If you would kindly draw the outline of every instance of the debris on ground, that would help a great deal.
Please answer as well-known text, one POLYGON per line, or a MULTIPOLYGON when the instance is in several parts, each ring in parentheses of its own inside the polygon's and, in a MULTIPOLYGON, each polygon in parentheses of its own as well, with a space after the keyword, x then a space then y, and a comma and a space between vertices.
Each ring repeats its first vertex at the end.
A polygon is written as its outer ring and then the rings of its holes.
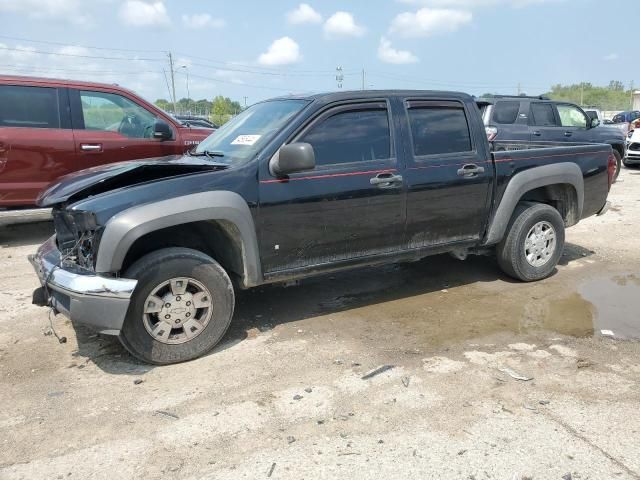
POLYGON ((591 361, 586 359, 578 359, 576 364, 578 369, 585 368, 587 368, 592 366, 595 364, 591 361))
POLYGON ((267 477, 271 477, 275 469, 276 465, 275 461, 271 466, 267 475, 267 477))
POLYGON ((172 413, 162 410, 156 410, 154 413, 158 415, 166 416, 175 419, 179 419, 179 416, 176 415, 172 413))
POLYGON ((615 337, 614 331, 606 329, 602 329, 600 332, 602 336, 609 337, 615 337))
POLYGON ((401 379, 402 383, 404 386, 404 387, 408 388, 410 383, 410 377, 408 376, 403 376, 401 379))
POLYGON ((133 385, 138 385, 143 383, 143 380, 141 379, 135 379, 133 383, 135 384, 133 385))
POLYGON ((544 399, 537 402, 541 405, 546 405, 550 404, 550 401, 548 400, 544 400, 544 399))
POLYGON ((394 368, 394 366, 392 365, 384 365, 382 366, 377 368, 361 377, 362 380, 367 380, 373 377, 385 372, 394 368))
POLYGON ((304 397, 301 395, 297 394, 293 396, 293 400, 296 400, 297 401, 302 399, 304 397))
POLYGON ((566 480, 572 480, 572 475, 571 473, 567 473, 561 477, 563 478, 561 479, 566 480))
POLYGON ((528 381, 533 380, 533 377, 529 377, 519 373, 510 368, 506 367, 504 367, 497 369, 501 372, 504 373, 517 380, 524 381, 528 381))
POLYGON ((312 393, 312 389, 311 387, 307 387, 306 389, 305 387, 305 392, 308 393, 312 393))
POLYGON ((296 440, 297 439, 293 436, 288 436, 287 438, 287 442, 290 444, 295 442, 296 440))

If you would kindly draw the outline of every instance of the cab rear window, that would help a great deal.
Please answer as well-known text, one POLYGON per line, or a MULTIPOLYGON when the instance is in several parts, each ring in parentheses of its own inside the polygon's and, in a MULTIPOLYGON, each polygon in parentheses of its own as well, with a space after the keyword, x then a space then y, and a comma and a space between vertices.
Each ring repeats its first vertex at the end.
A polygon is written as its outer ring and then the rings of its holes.
POLYGON ((48 128, 60 128, 60 117, 58 105, 58 93, 57 88, 5 85, 0 85, 0 127, 48 128))

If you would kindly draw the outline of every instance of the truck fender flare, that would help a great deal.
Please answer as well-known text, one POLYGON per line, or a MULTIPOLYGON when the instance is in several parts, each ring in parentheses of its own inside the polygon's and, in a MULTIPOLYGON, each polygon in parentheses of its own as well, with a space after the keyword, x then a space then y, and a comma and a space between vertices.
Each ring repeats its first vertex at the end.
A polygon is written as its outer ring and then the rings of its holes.
POLYGON ((488 228, 486 238, 482 245, 492 245, 501 241, 514 211, 517 205, 525 193, 540 187, 557 184, 568 184, 573 186, 577 194, 577 219, 582 218, 582 214, 584 199, 584 181, 581 169, 574 163, 564 162, 531 168, 513 176, 507 186, 488 228))
POLYGON ((230 222, 237 228, 240 238, 245 284, 249 286, 259 284, 262 278, 261 267, 256 232, 252 216, 246 201, 237 193, 229 191, 214 191, 185 195, 130 208, 112 217, 107 223, 101 238, 96 261, 96 272, 116 272, 121 269, 127 252, 136 240, 149 233, 165 228, 187 223, 210 220, 221 220, 230 222))

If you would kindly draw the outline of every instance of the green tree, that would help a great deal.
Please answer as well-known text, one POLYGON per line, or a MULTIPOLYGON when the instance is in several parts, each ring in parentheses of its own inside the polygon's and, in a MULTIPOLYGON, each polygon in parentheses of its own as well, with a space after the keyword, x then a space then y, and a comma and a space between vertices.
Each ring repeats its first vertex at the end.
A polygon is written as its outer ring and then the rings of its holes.
POLYGON ((551 91, 544 94, 553 100, 564 101, 580 104, 584 106, 590 106, 599 108, 606 111, 619 111, 629 109, 631 105, 631 91, 625 88, 624 83, 620 81, 612 81, 605 87, 595 86, 588 82, 584 82, 579 84, 565 85, 558 84, 552 86, 551 91))
POLYGON ((171 103, 168 100, 164 99, 157 99, 154 103, 157 107, 167 112, 172 111, 173 107, 171 103))

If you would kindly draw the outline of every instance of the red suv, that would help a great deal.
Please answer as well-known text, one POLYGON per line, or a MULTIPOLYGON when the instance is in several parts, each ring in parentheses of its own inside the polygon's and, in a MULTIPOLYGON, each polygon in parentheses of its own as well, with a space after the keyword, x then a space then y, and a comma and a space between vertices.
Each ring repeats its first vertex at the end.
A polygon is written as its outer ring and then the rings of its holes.
POLYGON ((51 182, 61 176, 71 172, 108 163, 142 158, 157 157, 183 153, 212 133, 212 129, 187 127, 132 92, 119 86, 86 82, 0 75, 0 207, 20 207, 34 205, 38 193, 51 182))

